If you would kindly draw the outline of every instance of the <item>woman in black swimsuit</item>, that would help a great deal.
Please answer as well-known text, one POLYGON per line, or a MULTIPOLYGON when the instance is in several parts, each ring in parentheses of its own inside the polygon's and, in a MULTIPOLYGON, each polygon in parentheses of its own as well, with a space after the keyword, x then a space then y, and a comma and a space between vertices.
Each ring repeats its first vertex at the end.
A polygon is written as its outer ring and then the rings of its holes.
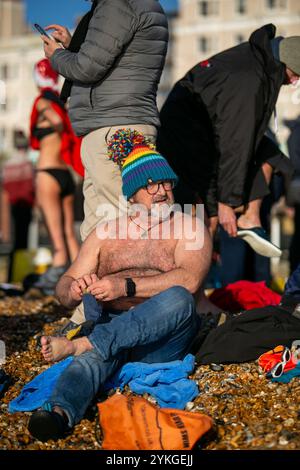
POLYGON ((40 151, 36 171, 36 193, 37 203, 43 214, 49 233, 53 248, 53 266, 43 275, 37 287, 53 290, 57 281, 66 269, 69 261, 73 262, 77 255, 79 247, 74 230, 74 201, 75 185, 71 174, 64 160, 64 153, 69 152, 72 144, 71 136, 68 134, 67 113, 58 95, 58 75, 52 68, 48 59, 43 59, 35 65, 34 72, 35 81, 40 93, 33 106, 31 117, 31 146, 40 151))

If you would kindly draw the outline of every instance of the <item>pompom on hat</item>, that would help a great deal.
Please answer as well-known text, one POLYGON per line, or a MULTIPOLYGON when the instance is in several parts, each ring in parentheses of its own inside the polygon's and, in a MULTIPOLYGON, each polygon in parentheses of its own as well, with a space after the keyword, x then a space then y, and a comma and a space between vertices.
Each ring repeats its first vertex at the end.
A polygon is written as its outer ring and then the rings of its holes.
POLYGON ((40 60, 35 64, 34 69, 34 79, 37 86, 41 88, 49 88, 55 91, 59 91, 59 75, 52 67, 50 61, 46 58, 40 60))
POLYGON ((122 189, 123 193, 128 199, 136 193, 140 189, 153 182, 170 180, 177 184, 178 178, 164 157, 160 153, 155 150, 155 147, 146 137, 135 130, 129 129, 119 129, 112 136, 108 144, 108 157, 120 167, 123 182, 122 189))

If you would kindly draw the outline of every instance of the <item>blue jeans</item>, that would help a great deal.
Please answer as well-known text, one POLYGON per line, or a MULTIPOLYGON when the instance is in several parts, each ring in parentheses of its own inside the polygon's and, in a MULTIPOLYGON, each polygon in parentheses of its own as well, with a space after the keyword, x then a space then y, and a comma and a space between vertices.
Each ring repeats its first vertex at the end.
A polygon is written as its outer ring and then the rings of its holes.
POLYGON ((69 426, 73 426, 82 419, 87 408, 101 387, 110 376, 125 363, 135 361, 151 363, 162 362, 167 362, 183 358, 188 351, 191 343, 199 328, 201 322, 196 313, 194 299, 192 295, 184 288, 180 286, 175 286, 156 295, 130 310, 117 314, 101 310, 96 301, 91 295, 85 301, 85 306, 89 305, 91 309, 91 315, 95 320, 98 312, 98 321, 88 339, 95 348, 75 357, 71 364, 64 370, 58 381, 51 397, 47 404, 52 407, 56 405, 62 408, 69 418, 69 426))

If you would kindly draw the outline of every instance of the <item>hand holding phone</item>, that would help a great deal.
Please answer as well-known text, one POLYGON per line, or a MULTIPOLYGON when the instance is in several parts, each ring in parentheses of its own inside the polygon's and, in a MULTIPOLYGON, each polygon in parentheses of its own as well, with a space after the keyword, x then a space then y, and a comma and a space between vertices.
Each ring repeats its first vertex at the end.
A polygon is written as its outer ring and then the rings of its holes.
POLYGON ((35 23, 34 26, 40 34, 45 36, 50 39, 52 39, 48 34, 39 24, 35 23))
POLYGON ((61 44, 66 48, 68 48, 70 44, 72 36, 68 29, 66 27, 56 24, 52 24, 47 26, 44 28, 46 31, 50 30, 54 30, 51 33, 51 37, 61 44))

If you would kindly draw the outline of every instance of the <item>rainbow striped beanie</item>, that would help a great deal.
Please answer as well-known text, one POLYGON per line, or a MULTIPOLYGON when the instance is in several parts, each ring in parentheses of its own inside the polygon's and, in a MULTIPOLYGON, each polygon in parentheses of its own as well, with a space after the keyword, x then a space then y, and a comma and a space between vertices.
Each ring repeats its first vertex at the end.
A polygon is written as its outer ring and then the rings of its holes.
POLYGON ((123 181, 122 190, 125 197, 129 198, 135 194, 141 188, 152 182, 171 180, 177 183, 178 178, 164 157, 156 151, 154 145, 141 134, 134 130, 128 129, 119 129, 111 138, 108 144, 108 157, 113 161, 119 165, 123 181))

